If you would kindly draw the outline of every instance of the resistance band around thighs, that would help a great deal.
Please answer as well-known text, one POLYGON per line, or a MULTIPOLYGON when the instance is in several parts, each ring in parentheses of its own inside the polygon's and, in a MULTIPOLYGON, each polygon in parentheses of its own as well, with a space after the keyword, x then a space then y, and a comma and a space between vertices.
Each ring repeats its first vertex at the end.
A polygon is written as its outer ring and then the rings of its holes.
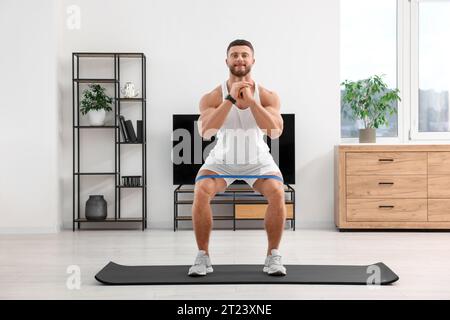
POLYGON ((216 174, 213 174, 209 175, 204 175, 196 177, 195 182, 196 182, 203 179, 210 178, 227 178, 246 179, 250 178, 257 179, 261 179, 259 178, 268 179, 273 179, 281 181, 282 183, 284 182, 283 178, 277 175, 228 175, 216 174))

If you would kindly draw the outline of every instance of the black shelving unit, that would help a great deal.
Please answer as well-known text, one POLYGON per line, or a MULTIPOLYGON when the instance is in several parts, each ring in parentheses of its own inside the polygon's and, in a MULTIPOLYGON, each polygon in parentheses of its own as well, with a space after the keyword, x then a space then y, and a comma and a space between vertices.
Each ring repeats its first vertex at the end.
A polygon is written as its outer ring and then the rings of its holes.
POLYGON ((103 223, 140 222, 143 230, 147 229, 147 160, 146 156, 147 152, 146 135, 146 56, 142 53, 119 53, 85 52, 74 52, 72 55, 72 74, 73 130, 73 231, 80 228, 81 223, 88 222, 88 223, 99 222, 103 223), (115 207, 114 214, 114 218, 109 217, 105 220, 95 221, 81 217, 81 206, 83 205, 80 200, 80 181, 82 176, 88 176, 91 175, 114 175, 115 179, 114 198, 115 207), (80 172, 80 130, 101 129, 109 130, 113 129, 114 133, 114 152, 115 156, 114 163, 114 172, 80 172), (114 115, 114 125, 96 126, 80 125, 80 83, 92 84, 99 83, 114 84, 114 90, 113 109, 114 115), (121 134, 118 120, 118 116, 121 115, 121 103, 141 103, 142 128, 143 132, 142 142, 125 142, 121 141, 121 134), (142 167, 141 169, 142 177, 140 186, 125 186, 121 184, 122 177, 121 166, 121 146, 126 144, 135 145, 141 145, 142 161, 142 167), (137 98, 124 98, 120 96, 121 82, 120 78, 121 64, 121 59, 136 59, 141 64, 141 97, 137 98), (80 64, 83 58, 113 58, 114 78, 80 78, 80 64), (142 193, 142 212, 141 217, 121 217, 121 191, 126 188, 140 189, 142 193))
MULTIPOLYGON (((233 184, 223 192, 217 194, 210 202, 210 204, 229 204, 233 205, 233 215, 213 215, 213 220, 229 220, 233 222, 233 231, 236 231, 236 221, 249 221, 264 220, 264 218, 240 218, 236 217, 235 205, 244 204, 268 204, 268 203, 264 196, 256 192, 249 186, 239 187, 233 184), (245 197, 249 197, 252 199, 245 199, 245 197)), ((174 191, 174 208, 173 227, 175 232, 178 228, 178 221, 191 221, 193 216, 189 215, 181 216, 178 213, 179 205, 185 205, 192 206, 193 202, 193 199, 187 200, 180 200, 179 198, 180 194, 194 194, 194 185, 179 184, 174 191)), ((290 184, 284 184, 284 190, 286 195, 289 194, 289 199, 285 199, 285 204, 289 204, 293 206, 293 216, 285 219, 290 223, 290 227, 295 231, 295 190, 290 184)))

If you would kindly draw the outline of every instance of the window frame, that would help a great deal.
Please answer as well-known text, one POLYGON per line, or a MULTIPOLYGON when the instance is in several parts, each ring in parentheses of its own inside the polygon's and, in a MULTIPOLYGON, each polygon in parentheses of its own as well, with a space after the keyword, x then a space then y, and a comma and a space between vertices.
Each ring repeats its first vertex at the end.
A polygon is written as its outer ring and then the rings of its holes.
POLYGON ((435 0, 408 0, 410 4, 410 26, 411 34, 410 38, 411 44, 411 87, 411 99, 410 97, 411 107, 411 121, 410 125, 411 131, 411 140, 416 141, 426 141, 428 142, 433 140, 437 141, 450 140, 450 132, 420 132, 418 127, 419 119, 419 65, 419 6, 421 2, 435 2, 435 0))
MULTIPOLYGON (((403 101, 398 101, 397 106, 397 121, 398 135, 395 137, 377 137, 377 142, 388 143, 399 143, 405 140, 405 122, 404 120, 405 116, 404 108, 405 102, 401 93, 404 92, 404 81, 403 76, 404 68, 403 64, 404 60, 403 56, 404 50, 404 44, 403 44, 405 36, 404 33, 403 19, 404 13, 404 0, 396 0, 396 44, 397 42, 396 49, 396 80, 397 86, 400 90, 400 96, 403 101)), ((342 143, 354 143, 359 141, 359 137, 350 138, 346 137, 346 138, 341 137, 340 139, 342 143)), ((341 133, 341 127, 340 129, 340 135, 341 133)))
MULTIPOLYGON (((432 2, 437 0, 396 0, 397 14, 396 32, 397 44, 397 71, 397 86, 400 91, 400 95, 401 101, 398 102, 398 137, 377 137, 377 143, 395 144, 398 143, 427 143, 434 142, 438 143, 450 140, 450 132, 419 132, 418 128, 419 90, 419 2, 432 2)), ((340 138, 341 143, 358 143, 358 137, 352 138, 344 138, 340 138)))

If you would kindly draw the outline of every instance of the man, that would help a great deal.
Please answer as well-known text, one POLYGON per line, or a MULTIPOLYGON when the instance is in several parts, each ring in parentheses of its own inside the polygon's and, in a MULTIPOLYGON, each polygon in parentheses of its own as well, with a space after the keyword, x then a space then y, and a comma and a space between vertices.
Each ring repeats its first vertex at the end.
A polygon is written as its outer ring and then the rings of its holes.
MULTIPOLYGON (((267 199, 268 205, 265 217, 265 227, 268 238, 267 254, 263 271, 270 275, 286 276, 286 270, 281 261, 281 256, 278 250, 284 228, 286 216, 284 189, 281 172, 269 151, 268 146, 263 139, 265 133, 272 138, 280 137, 283 129, 283 120, 280 114, 280 102, 276 93, 257 85, 250 73, 255 60, 253 45, 245 40, 235 40, 229 44, 225 61, 229 70, 229 79, 201 98, 198 126, 201 137, 209 139, 217 133, 217 143, 211 151, 199 171, 196 177, 214 174, 227 175, 278 175, 280 179, 254 178, 242 179, 267 199), (235 161, 234 155, 246 157, 243 161, 235 161)), ((222 193, 236 178, 218 178, 199 179, 195 185, 192 213, 194 230, 199 251, 193 265, 187 273, 191 276, 203 276, 213 271, 209 254, 209 241, 212 225, 212 216, 210 201, 218 193, 222 193)))

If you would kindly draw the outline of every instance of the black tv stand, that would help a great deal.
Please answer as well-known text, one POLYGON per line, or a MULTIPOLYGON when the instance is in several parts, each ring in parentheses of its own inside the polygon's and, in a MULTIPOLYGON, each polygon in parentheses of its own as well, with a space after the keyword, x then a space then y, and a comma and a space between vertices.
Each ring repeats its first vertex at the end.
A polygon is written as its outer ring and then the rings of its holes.
MULTIPOLYGON (((264 220, 264 213, 268 202, 261 194, 256 192, 249 186, 245 184, 232 184, 222 193, 218 193, 210 203, 213 204, 233 204, 233 215, 213 215, 213 220, 233 220, 233 231, 236 231, 236 221, 243 220, 264 220)), ((193 205, 193 199, 185 200, 179 200, 179 194, 194 194, 194 185, 179 184, 174 191, 174 231, 178 230, 178 221, 192 221, 192 215, 178 215, 178 205, 193 205)), ((291 227, 295 232, 295 190, 290 184, 285 184, 285 194, 290 194, 289 198, 285 200, 287 211, 286 221, 289 221, 291 227)))

